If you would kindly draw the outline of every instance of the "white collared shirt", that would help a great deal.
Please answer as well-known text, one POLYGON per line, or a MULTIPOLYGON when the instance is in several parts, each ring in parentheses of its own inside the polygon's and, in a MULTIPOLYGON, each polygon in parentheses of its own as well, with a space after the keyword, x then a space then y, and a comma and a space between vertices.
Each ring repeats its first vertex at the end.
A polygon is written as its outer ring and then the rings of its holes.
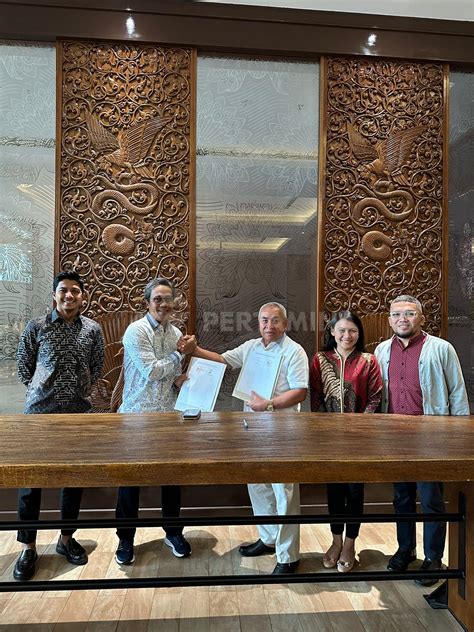
MULTIPOLYGON (((308 358, 304 350, 300 345, 285 334, 280 338, 264 347, 262 338, 247 341, 234 349, 224 352, 222 355, 226 363, 230 365, 234 369, 242 367, 250 351, 256 348, 266 353, 281 354, 283 357, 276 385, 274 391, 273 396, 278 396, 290 390, 302 388, 308 389, 309 371, 309 365, 308 358)), ((300 403, 283 410, 300 410, 300 403)), ((245 412, 253 410, 245 402, 244 407, 245 412)))

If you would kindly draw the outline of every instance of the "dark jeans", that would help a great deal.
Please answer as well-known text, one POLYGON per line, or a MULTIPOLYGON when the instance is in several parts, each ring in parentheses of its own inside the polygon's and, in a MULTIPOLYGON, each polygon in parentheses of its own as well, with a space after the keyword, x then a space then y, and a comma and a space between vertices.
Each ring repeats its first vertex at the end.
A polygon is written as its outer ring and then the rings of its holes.
MULTIPOLYGON (((327 493, 329 514, 338 514, 350 516, 355 515, 362 515, 364 506, 364 483, 329 483, 327 486, 327 493)), ((359 534, 360 526, 360 522, 348 522, 346 525, 346 537, 355 539, 359 534)), ((331 523, 331 531, 333 534, 342 535, 344 528, 344 523, 331 523)))
MULTIPOLYGON (((443 495, 443 484, 439 482, 410 482, 408 483, 394 483, 394 509, 397 514, 410 513, 416 513, 416 502, 417 490, 419 496, 423 513, 446 513, 443 495)), ((424 557, 433 560, 439 560, 443 557, 446 535, 446 522, 433 523, 425 522, 423 528, 424 557)), ((399 548, 406 551, 416 548, 416 523, 397 522, 397 536, 399 548)))
MULTIPOLYGON (((20 488, 18 498, 18 516, 20 520, 38 520, 40 512, 42 488, 20 488)), ((83 488, 63 488, 61 491, 60 501, 61 519, 78 519, 83 488)), ((36 542, 37 530, 28 531, 20 530, 17 534, 17 540, 22 543, 27 544, 36 542)), ((71 530, 61 529, 61 535, 72 535, 75 530, 71 530)))
MULTIPOLYGON (((126 519, 138 518, 140 487, 120 487, 118 493, 116 509, 116 518, 128 518, 126 519)), ((163 518, 170 518, 179 517, 181 506, 181 486, 162 486, 161 490, 162 504, 162 514, 163 518)), ((120 540, 127 540, 133 542, 136 531, 136 528, 117 528, 117 535, 120 540)), ((178 527, 172 528, 164 526, 164 530, 167 536, 181 535, 183 531, 183 527, 178 527)))

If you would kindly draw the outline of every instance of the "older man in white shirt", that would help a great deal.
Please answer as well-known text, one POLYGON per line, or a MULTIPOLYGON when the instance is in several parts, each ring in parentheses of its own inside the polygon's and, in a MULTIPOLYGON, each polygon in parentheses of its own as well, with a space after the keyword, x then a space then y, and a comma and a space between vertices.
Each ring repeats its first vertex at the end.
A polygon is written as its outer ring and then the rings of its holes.
MULTIPOLYGON (((225 363, 235 369, 243 366, 250 352, 255 349, 282 357, 280 368, 272 399, 264 399, 252 390, 252 397, 244 406, 244 411, 300 410, 300 403, 306 398, 309 374, 308 359, 302 347, 287 336, 286 331, 288 322, 286 310, 281 304, 272 302, 264 305, 260 308, 258 319, 261 338, 250 340, 233 349, 220 354, 197 347, 194 356, 225 363)), ((240 554, 248 557, 276 553, 277 561, 273 574, 293 573, 299 564, 299 554, 300 526, 292 524, 282 525, 258 525, 260 538, 254 543, 239 547, 240 554)), ((248 488, 253 510, 255 515, 291 515, 300 513, 299 484, 273 483, 249 484, 248 488)))

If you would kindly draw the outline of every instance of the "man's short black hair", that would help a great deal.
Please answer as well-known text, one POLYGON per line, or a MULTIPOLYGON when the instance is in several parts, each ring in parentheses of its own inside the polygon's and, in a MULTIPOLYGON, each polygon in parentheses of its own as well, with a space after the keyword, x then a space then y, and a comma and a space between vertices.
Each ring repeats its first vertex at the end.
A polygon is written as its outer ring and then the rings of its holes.
POLYGON ((53 284, 53 292, 55 292, 57 287, 61 281, 66 280, 71 280, 77 282, 81 290, 84 291, 84 284, 80 277, 78 273, 73 271, 61 271, 54 277, 53 284))
POLYGON ((174 286, 172 282, 166 279, 161 277, 156 278, 151 280, 146 286, 144 290, 144 297, 147 302, 151 301, 150 300, 151 294, 154 288, 161 285, 168 287, 172 290, 172 295, 174 298, 175 294, 174 286))

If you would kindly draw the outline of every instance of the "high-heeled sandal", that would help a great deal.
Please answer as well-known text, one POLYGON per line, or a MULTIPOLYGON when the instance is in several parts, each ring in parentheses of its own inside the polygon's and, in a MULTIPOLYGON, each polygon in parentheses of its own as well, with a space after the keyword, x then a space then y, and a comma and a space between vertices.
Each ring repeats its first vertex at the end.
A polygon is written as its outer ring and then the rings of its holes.
POLYGON ((337 562, 337 571, 342 573, 346 573, 352 570, 356 564, 357 562, 355 556, 352 560, 348 561, 341 561, 340 558, 337 562))
POLYGON ((338 559, 342 549, 342 547, 334 558, 328 555, 329 552, 333 546, 332 544, 331 546, 325 554, 324 552, 322 563, 323 561, 323 566, 328 569, 336 567, 338 563, 338 559))

